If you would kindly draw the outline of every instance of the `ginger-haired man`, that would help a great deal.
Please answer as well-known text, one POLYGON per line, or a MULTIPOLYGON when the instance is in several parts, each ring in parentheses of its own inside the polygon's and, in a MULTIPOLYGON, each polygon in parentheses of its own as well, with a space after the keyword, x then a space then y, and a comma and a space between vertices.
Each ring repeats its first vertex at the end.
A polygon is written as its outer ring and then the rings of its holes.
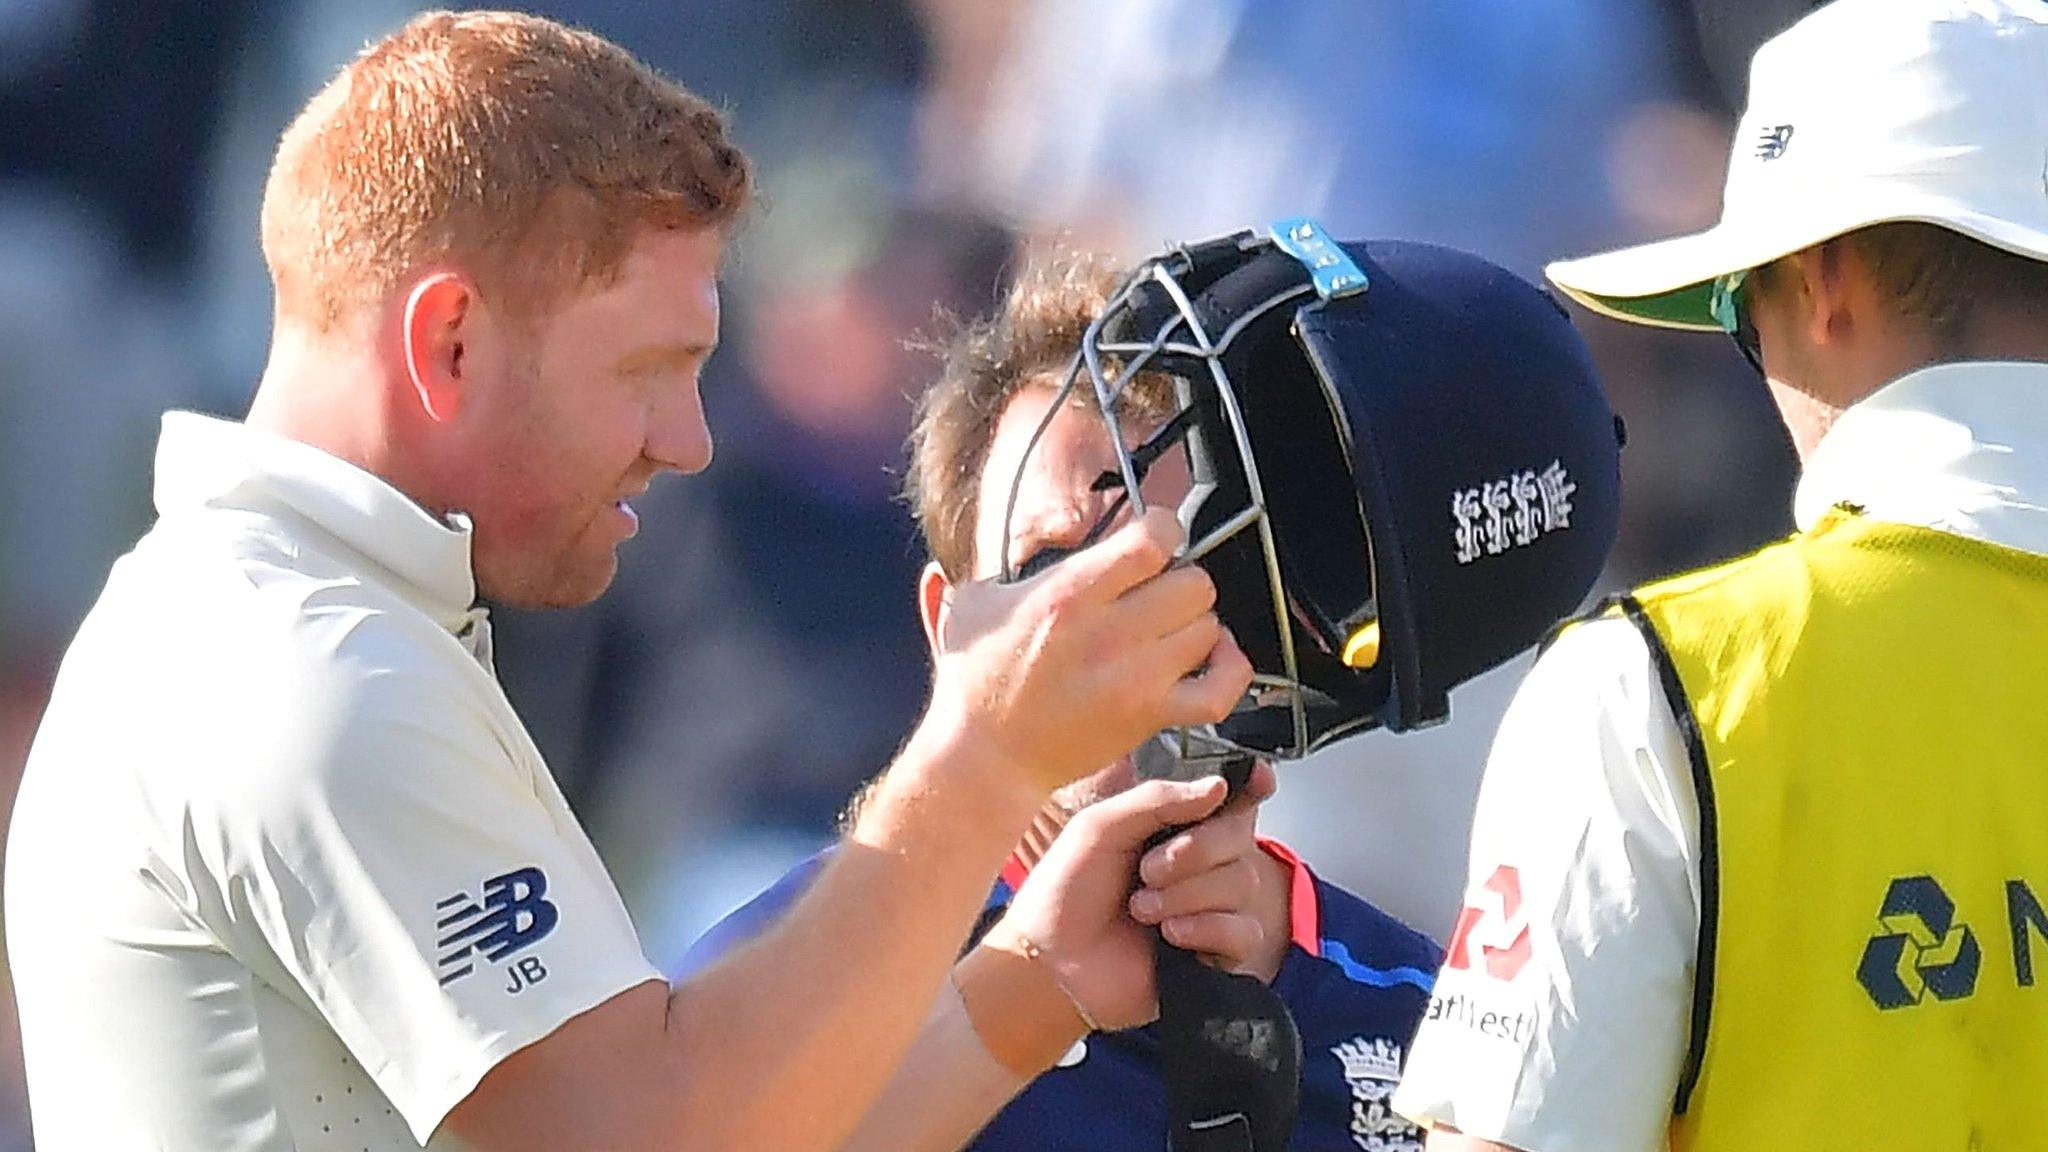
MULTIPOLYGON (((158 524, 118 566, 66 659, 26 772, 9 845, 6 909, 39 1148, 74 1149, 828 1149, 867 1113, 951 975, 960 1017, 1006 1051, 1077 1017, 1053 967, 1120 944, 1129 860, 1152 831, 1204 817, 1222 801, 1221 781, 1159 786, 1094 822, 1093 852, 1068 855, 1006 937, 958 958, 992 876, 1052 791, 1168 725, 1220 718, 1249 683, 1249 668, 1210 610, 1214 589, 1193 569, 1166 570, 1180 531, 1164 514, 1132 524, 1040 581, 956 588, 928 712, 808 900, 747 956, 672 989, 645 959, 610 881, 491 672, 488 620, 474 602, 573 606, 601 594, 637 521, 629 502, 659 473, 702 470, 712 457, 696 377, 719 339, 717 277, 725 241, 753 186, 717 112, 600 38, 526 15, 427 13, 364 52, 312 101, 283 137, 264 199, 262 239, 277 290, 274 349, 245 424, 167 416, 157 459, 158 524)), ((1172 868, 1152 880, 1166 894, 1201 871, 1172 868)), ((1151 995, 1138 964, 1124 994, 1138 1007, 1151 995)))

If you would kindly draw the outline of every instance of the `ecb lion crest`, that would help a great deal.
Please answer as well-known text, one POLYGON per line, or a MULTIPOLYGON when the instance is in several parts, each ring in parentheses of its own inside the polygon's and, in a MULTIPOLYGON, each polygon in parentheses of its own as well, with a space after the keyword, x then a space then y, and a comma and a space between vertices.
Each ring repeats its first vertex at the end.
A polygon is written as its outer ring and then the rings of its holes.
POLYGON ((1338 1059, 1353 1093, 1351 1136, 1362 1152, 1422 1152, 1424 1136, 1420 1129, 1392 1111, 1389 1105, 1400 1076, 1403 1055, 1401 1047, 1389 1039, 1358 1037, 1333 1047, 1329 1051, 1338 1059))

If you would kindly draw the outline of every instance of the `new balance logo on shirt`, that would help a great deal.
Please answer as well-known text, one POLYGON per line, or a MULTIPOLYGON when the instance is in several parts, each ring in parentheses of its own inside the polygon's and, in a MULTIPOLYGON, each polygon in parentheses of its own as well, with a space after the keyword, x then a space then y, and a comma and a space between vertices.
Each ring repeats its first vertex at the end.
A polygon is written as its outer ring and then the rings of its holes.
MULTIPOLYGON (((445 986, 474 972, 477 955, 496 965, 539 942, 554 929, 560 917, 556 906, 545 898, 548 880, 540 868, 526 867, 485 880, 480 900, 465 890, 437 902, 437 947, 440 984, 445 986)), ((536 958, 526 957, 515 968, 509 991, 516 993, 546 977, 546 970, 536 958)))

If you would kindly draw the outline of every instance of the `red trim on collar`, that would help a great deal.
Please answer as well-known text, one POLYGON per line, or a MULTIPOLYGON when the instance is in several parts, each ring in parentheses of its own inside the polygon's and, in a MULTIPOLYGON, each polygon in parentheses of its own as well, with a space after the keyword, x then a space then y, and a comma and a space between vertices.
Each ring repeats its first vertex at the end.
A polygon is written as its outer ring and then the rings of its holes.
POLYGON ((1013 854, 1006 861, 1000 873, 1000 880, 1008 886, 1013 894, 1020 890, 1029 873, 1029 869, 1022 860, 1013 854))
POLYGON ((1293 943, 1312 956, 1320 956, 1320 908, 1313 875, 1308 867, 1293 851, 1277 840, 1260 837, 1257 843, 1268 855, 1291 867, 1289 911, 1290 919, 1290 935, 1293 943))

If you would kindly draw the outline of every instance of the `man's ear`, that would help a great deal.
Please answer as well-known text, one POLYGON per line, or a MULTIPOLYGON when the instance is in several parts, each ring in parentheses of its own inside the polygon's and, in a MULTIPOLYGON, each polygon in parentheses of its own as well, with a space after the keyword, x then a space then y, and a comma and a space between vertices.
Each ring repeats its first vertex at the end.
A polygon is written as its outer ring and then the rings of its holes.
POLYGON ((918 591, 920 616, 930 652, 935 659, 940 654, 944 623, 950 608, 948 600, 952 585, 938 563, 931 560, 924 568, 920 576, 918 591))
POLYGON ((1847 244, 1829 241, 1798 252, 1794 258, 1808 338, 1817 346, 1838 344, 1852 334, 1858 319, 1853 299, 1856 279, 1863 271, 1863 267, 1847 244))
POLYGON ((415 284, 407 295, 401 317, 400 338, 405 369, 415 397, 429 419, 440 422, 452 419, 461 405, 470 366, 467 343, 473 323, 477 295, 472 284, 456 273, 442 272, 428 276, 415 284))

